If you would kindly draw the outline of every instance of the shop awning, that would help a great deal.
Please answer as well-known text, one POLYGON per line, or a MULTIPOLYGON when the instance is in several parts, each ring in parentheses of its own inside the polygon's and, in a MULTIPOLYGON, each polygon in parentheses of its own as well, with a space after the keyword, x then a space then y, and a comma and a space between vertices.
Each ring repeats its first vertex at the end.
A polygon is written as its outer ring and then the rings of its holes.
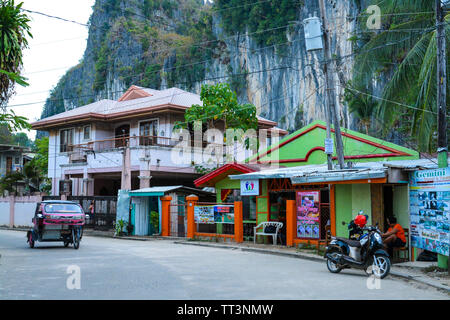
POLYGON ((130 196, 135 196, 133 197, 140 196, 162 196, 167 192, 175 190, 180 188, 184 186, 156 186, 158 187, 154 187, 144 188, 136 190, 130 191, 130 196))
POLYGON ((177 186, 158 186, 146 188, 130 191, 129 193, 131 197, 148 196, 162 196, 169 192, 177 191, 178 190, 198 195, 214 195, 211 192, 194 188, 179 185, 177 186))
POLYGON ((245 174, 235 175, 229 175, 230 179, 234 179, 241 180, 246 179, 250 180, 259 179, 268 179, 287 178, 291 179, 292 184, 317 183, 321 183, 342 182, 356 180, 368 180, 388 178, 388 176, 393 169, 409 171, 416 168, 430 168, 437 167, 437 159, 418 159, 416 160, 408 160, 386 161, 369 162, 353 163, 350 168, 329 170, 326 164, 316 165, 309 165, 258 171, 245 174))
POLYGON ((377 170, 363 169, 355 171, 357 170, 334 171, 318 173, 309 174, 301 176, 292 177, 290 178, 293 185, 295 184, 316 183, 326 183, 346 181, 369 180, 384 178, 388 175, 386 170, 377 170))

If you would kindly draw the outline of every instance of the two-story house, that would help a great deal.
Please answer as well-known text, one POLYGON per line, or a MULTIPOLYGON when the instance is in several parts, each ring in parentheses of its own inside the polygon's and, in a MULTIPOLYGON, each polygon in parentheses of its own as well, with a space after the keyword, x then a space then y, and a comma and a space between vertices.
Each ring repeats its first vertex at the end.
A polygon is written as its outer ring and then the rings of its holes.
MULTIPOLYGON (((48 174, 52 181, 52 196, 67 193, 74 195, 116 195, 119 189, 137 189, 152 186, 164 186, 177 185, 194 186, 193 181, 201 175, 195 165, 202 164, 194 154, 201 151, 192 147, 192 161, 178 161, 174 149, 180 142, 180 136, 174 136, 173 130, 176 121, 184 121, 184 111, 194 104, 202 104, 199 95, 174 88, 159 91, 135 86, 131 86, 117 101, 105 99, 58 114, 32 123, 32 129, 49 132, 49 149, 48 174), (123 184, 127 179, 129 184, 123 184)), ((272 136, 282 136, 288 133, 284 130, 277 128, 275 122, 258 117, 258 132, 265 131, 266 145, 272 136)), ((192 134, 192 145, 196 141, 192 134)), ((206 143, 202 137, 202 147, 206 143)))

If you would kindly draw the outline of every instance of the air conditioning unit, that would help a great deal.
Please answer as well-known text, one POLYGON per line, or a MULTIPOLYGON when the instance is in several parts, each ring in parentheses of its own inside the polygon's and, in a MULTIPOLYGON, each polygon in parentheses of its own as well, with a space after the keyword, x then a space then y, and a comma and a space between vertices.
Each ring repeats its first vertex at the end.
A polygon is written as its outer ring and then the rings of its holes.
POLYGON ((85 162, 87 161, 87 157, 86 154, 82 153, 81 153, 75 152, 77 153, 72 153, 69 155, 69 159, 70 163, 76 163, 85 162))

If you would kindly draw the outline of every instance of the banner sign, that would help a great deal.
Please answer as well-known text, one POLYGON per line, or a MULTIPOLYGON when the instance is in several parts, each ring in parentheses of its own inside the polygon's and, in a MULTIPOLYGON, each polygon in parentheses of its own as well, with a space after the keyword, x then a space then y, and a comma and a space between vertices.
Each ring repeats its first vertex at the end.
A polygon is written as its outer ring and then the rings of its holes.
POLYGON ((319 206, 320 202, 319 195, 320 197, 319 191, 309 191, 307 192, 297 192, 296 195, 297 219, 297 238, 305 238, 320 239, 320 215, 319 206))
POLYGON ((414 171, 410 176, 410 223, 411 245, 414 247, 423 249, 444 255, 449 255, 450 219, 450 168, 441 168, 439 169, 414 171))
POLYGON ((259 180, 241 180, 240 183, 240 195, 243 196, 258 196, 259 194, 259 180))
POLYGON ((234 205, 211 205, 209 206, 194 206, 194 219, 195 223, 209 224, 220 223, 225 223, 234 224, 234 205))
POLYGON ((221 206, 218 205, 214 206, 214 217, 215 223, 225 223, 234 224, 234 206, 232 205, 223 205, 221 206))

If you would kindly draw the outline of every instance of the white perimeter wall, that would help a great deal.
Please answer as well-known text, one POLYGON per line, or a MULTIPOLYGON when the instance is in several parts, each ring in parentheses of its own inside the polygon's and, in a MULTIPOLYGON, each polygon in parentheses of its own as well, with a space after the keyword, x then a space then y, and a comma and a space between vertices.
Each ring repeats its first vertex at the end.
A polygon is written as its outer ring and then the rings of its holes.
POLYGON ((10 215, 10 203, 14 204, 14 220, 13 227, 19 227, 32 226, 32 219, 34 215, 36 207, 36 203, 41 201, 41 196, 31 196, 27 197, 0 197, 0 225, 5 226, 11 226, 10 215), (14 199, 11 203, 9 199, 14 199))

